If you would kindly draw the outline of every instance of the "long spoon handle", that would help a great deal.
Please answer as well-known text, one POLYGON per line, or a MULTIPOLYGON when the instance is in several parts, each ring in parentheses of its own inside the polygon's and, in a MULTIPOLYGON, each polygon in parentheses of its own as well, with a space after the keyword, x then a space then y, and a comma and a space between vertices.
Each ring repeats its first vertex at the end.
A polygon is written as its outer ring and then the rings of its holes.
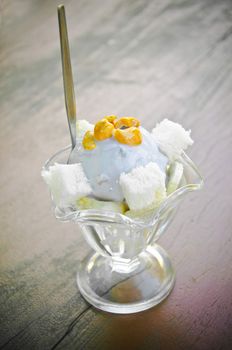
POLYGON ((75 96, 73 80, 71 63, 69 45, 67 29, 66 18, 65 13, 65 9, 64 5, 59 5, 57 9, 58 11, 58 17, 60 37, 61 54, 62 62, 63 79, 65 99, 66 109, 72 145, 72 150, 76 144, 76 109, 75 96))

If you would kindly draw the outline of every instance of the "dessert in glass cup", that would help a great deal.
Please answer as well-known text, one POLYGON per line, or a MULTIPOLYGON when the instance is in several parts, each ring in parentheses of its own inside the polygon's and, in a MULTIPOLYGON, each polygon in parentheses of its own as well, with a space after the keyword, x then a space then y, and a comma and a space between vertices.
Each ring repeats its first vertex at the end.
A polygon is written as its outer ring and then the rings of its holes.
POLYGON ((180 124, 165 119, 150 132, 141 126, 138 118, 112 115, 104 116, 93 125, 86 120, 76 120, 76 108, 64 6, 60 5, 58 9, 65 101, 71 139, 71 145, 59 151, 46 162, 42 170, 42 175, 50 190, 55 216, 62 221, 71 221, 79 224, 84 237, 92 249, 91 253, 80 264, 77 275, 77 282, 80 292, 89 303, 102 310, 117 313, 132 313, 148 309, 162 301, 172 290, 175 279, 174 271, 168 254, 156 242, 170 223, 176 211, 178 204, 187 193, 200 189, 203 183, 202 179, 195 165, 184 152, 193 142, 190 136, 190 131, 186 131, 180 124))
POLYGON ((69 146, 58 152, 47 161, 42 170, 42 175, 50 190, 56 217, 62 221, 72 221, 81 227, 84 237, 93 250, 80 264, 77 276, 77 282, 80 292, 89 303, 103 310, 116 313, 132 313, 147 309, 161 302, 172 290, 175 279, 175 274, 168 254, 156 243, 171 221, 181 200, 187 193, 201 188, 203 181, 196 167, 184 152, 193 142, 190 136, 190 131, 186 131, 181 125, 165 119, 150 132, 141 126, 138 118, 109 115, 104 117, 94 125, 85 120, 79 120, 76 124, 76 145, 74 149, 69 146))

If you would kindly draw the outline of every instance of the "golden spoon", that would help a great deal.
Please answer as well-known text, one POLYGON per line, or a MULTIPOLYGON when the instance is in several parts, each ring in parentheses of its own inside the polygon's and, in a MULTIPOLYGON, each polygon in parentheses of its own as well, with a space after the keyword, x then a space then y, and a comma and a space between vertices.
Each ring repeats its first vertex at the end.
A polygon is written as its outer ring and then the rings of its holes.
POLYGON ((61 56, 62 60, 63 82, 64 86, 65 102, 68 121, 70 133, 71 137, 72 149, 73 150, 76 144, 76 109, 75 96, 73 80, 71 63, 69 45, 65 13, 65 9, 64 5, 59 5, 57 9, 58 10, 58 14, 59 30, 60 36, 61 56))

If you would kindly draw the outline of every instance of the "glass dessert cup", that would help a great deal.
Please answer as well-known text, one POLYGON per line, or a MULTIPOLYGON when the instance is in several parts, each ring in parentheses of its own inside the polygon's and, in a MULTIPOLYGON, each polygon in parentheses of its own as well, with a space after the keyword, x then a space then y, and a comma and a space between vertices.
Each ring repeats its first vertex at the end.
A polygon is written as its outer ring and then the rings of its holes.
MULTIPOLYGON (((82 230, 84 238, 93 250, 81 263, 77 275, 77 284, 82 295, 88 302, 98 308, 108 312, 126 314, 146 310, 156 305, 166 298, 173 288, 175 280, 175 275, 170 258, 163 248, 156 243, 171 222, 181 201, 188 193, 200 189, 203 184, 202 178, 193 162, 184 154, 177 160, 183 164, 184 172, 181 183, 179 188, 166 198, 158 208, 148 211, 141 218, 134 218, 110 211, 96 210, 92 209, 84 210, 79 210, 72 208, 59 208, 53 203, 56 218, 64 222, 71 221, 78 223, 82 230)), ((48 160, 44 166, 45 171, 56 162, 66 164, 70 153, 70 145, 57 153, 48 160)))

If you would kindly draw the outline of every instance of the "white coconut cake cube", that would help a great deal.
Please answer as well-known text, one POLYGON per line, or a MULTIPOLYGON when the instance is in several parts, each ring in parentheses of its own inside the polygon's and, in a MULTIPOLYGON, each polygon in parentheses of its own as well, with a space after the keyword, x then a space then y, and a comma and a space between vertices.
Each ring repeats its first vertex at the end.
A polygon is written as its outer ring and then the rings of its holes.
POLYGON ((164 154, 168 156, 168 157, 171 162, 177 159, 181 155, 182 151, 186 149, 194 143, 190 136, 191 130, 186 131, 180 124, 171 121, 167 119, 165 119, 158 124, 152 131, 152 135, 157 143, 160 149, 164 154))
POLYGON ((142 210, 154 205, 154 206, 159 202, 166 197, 166 193, 165 180, 166 176, 164 172, 160 170, 159 166, 155 163, 151 162, 144 166, 138 167, 134 169, 130 172, 121 174, 120 179, 120 184, 122 191, 130 210, 142 210))
POLYGON ((42 170, 42 176, 49 187, 54 201, 57 206, 62 207, 66 207, 71 205, 75 205, 76 200, 82 197, 89 195, 92 191, 92 190, 85 175, 81 164, 57 164, 50 166, 49 170, 42 170))

